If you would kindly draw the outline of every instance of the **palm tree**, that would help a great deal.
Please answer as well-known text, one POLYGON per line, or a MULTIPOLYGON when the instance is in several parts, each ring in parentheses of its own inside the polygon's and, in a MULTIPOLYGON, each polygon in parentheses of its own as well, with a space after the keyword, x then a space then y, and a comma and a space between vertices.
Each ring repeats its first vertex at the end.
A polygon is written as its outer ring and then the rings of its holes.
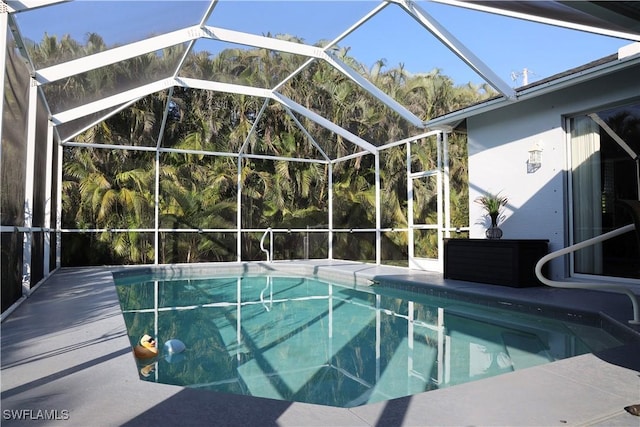
MULTIPOLYGON (((256 120, 257 128, 243 154, 273 154, 283 157, 320 157, 317 149, 282 107, 271 103, 260 118, 256 116, 264 101, 246 96, 176 88, 170 101, 166 91, 148 97, 82 134, 81 141, 154 146, 164 108, 171 101, 175 107, 163 137, 163 146, 196 150, 239 152, 256 120)), ((154 158, 125 151, 66 149, 65 154, 65 222, 67 226, 85 228, 147 227, 153 224, 154 158)), ((160 155, 160 212, 162 228, 234 228, 236 219, 236 158, 169 153, 160 155)), ((255 228, 269 226, 296 227, 324 222, 327 214, 327 167, 320 164, 243 158, 241 171, 243 227, 255 228)), ((283 94, 376 145, 419 132, 325 62, 314 61, 280 89, 283 94)), ((402 65, 388 69, 382 59, 368 69, 349 55, 348 47, 337 52, 347 63, 422 119, 428 119, 493 94, 489 87, 470 85, 455 87, 451 79, 437 71, 411 76, 402 65)), ((204 51, 190 54, 181 73, 187 76, 270 87, 302 63, 303 57, 260 49, 231 48, 214 55, 204 51)), ((374 157, 367 155, 334 164, 335 226, 351 229, 375 226, 374 157)), ((67 107, 63 96, 68 90, 85 100, 87 96, 102 95, 135 78, 154 78, 170 69, 183 49, 179 47, 166 49, 162 55, 143 55, 114 67, 106 67, 44 87, 61 98, 54 112, 67 107)), ((383 227, 406 227, 406 160, 404 146, 382 152, 383 227)), ((163 240, 161 259, 167 262, 223 257, 236 250, 224 237, 194 234, 163 240)), ((467 218, 466 140, 462 134, 449 137, 453 223, 463 225, 467 218)), ((107 48, 99 35, 90 34, 84 46, 65 36, 62 40, 47 36, 32 48, 39 62, 50 64, 107 48)), ((303 117, 296 117, 331 159, 357 152, 361 149, 303 117)), ((138 237, 123 233, 112 238, 100 237, 113 245, 114 253, 130 260, 150 259, 149 245, 138 237)), ((419 183, 415 189, 417 215, 427 221, 435 214, 433 188, 419 183)), ((435 150, 427 145, 414 144, 413 159, 424 171, 434 167, 435 150)), ((406 234, 397 233, 390 244, 406 248, 406 234)), ((250 236, 243 245, 250 258, 256 241, 250 236)), ((282 36, 286 40, 296 41, 296 37, 282 36)))
MULTIPOLYGON (((63 206, 66 206, 66 222, 72 219, 78 228, 104 228, 108 229, 131 228, 147 228, 153 224, 152 194, 149 190, 153 175, 152 163, 149 155, 133 156, 131 152, 123 150, 111 151, 87 148, 70 150, 64 153, 69 157, 65 161, 64 172, 65 176, 63 206), (79 203, 75 206, 69 202, 76 200, 79 203)), ((139 237, 133 238, 131 234, 127 236, 105 232, 98 237, 99 241, 113 244, 115 254, 132 262, 148 262, 154 255, 148 250, 153 246, 139 237)))

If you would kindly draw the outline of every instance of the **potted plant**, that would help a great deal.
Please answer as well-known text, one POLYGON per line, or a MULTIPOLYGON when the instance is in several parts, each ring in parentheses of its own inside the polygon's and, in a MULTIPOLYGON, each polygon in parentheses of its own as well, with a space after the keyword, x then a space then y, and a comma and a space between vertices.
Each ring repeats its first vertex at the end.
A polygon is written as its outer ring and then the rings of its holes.
POLYGON ((494 194, 488 193, 475 199, 475 201, 482 206, 491 220, 491 227, 485 232, 488 239, 498 239, 502 237, 502 230, 497 226, 504 206, 507 204, 508 200, 507 196, 501 196, 500 193, 494 194))

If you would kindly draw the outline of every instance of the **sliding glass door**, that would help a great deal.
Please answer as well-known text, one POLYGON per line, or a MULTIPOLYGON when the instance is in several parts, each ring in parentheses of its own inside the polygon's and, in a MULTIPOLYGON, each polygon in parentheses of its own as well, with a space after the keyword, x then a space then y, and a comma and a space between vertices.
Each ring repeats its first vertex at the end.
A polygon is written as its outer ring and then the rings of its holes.
MULTIPOLYGON (((571 187, 572 237, 573 243, 577 243, 623 226, 632 223, 631 214, 617 202, 622 199, 638 200, 640 182, 640 103, 607 109, 569 118, 571 171, 570 182, 571 187)), ((575 252, 572 263, 574 273, 633 278, 640 278, 640 258, 639 241, 634 233, 627 233, 597 245, 575 252)))

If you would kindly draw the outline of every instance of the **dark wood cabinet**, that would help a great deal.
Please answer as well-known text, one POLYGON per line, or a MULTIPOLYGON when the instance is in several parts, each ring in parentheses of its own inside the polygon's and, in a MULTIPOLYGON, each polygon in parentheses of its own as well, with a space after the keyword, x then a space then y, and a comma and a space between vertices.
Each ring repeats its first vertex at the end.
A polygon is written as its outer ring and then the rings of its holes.
POLYGON ((445 239, 444 246, 444 278, 511 286, 511 287, 526 287, 542 285, 535 275, 535 266, 538 260, 548 253, 548 240, 484 239, 445 239))

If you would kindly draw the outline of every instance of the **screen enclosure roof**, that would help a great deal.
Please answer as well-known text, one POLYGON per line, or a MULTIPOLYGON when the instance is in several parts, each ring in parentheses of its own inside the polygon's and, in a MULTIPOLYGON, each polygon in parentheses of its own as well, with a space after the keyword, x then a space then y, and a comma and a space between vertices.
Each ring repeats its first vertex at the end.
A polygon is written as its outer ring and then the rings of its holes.
MULTIPOLYGON (((172 109, 171 96, 176 88, 211 91, 260 100, 263 109, 254 113, 256 122, 265 106, 276 103, 306 132, 305 122, 337 135, 370 153, 392 141, 369 141, 316 112, 305 98, 288 90, 304 69, 317 61, 326 64, 336 78, 344 79, 387 114, 396 115, 407 124, 409 140, 454 124, 470 114, 534 95, 541 87, 535 83, 605 56, 595 49, 597 39, 607 40, 605 55, 616 53, 616 47, 628 53, 598 67, 624 66, 620 59, 638 59, 640 36, 640 2, 540 1, 461 1, 453 0, 413 1, 405 0, 371 1, 89 1, 5 0, 11 36, 45 99, 61 142, 71 141, 78 134, 120 110, 153 93, 166 91, 166 111, 172 109), (437 117, 428 117, 397 100, 394 93, 374 78, 380 70, 394 66, 412 75, 442 72, 456 84, 487 88, 487 99, 479 105, 460 105, 437 117), (594 55, 557 69, 504 68, 505 60, 534 49, 543 51, 539 64, 554 64, 559 56, 570 56, 572 49, 594 55), (266 69, 258 76, 249 77, 231 71, 241 54, 248 51, 287 57, 278 69, 266 69), (191 66, 201 57, 210 58, 217 55, 221 60, 220 72, 203 72, 191 66), (553 35, 559 43, 566 37, 570 48, 546 46, 533 35, 543 31, 563 31, 553 35), (96 84, 74 85, 78 78, 97 75, 101 77, 96 84), (125 67, 129 71, 115 83, 100 84, 125 67), (574 34, 589 35, 581 47, 571 38, 574 34), (525 40, 529 35, 533 38, 520 45, 505 42, 518 36, 525 40), (155 55, 154 67, 148 66, 148 55, 155 55), (509 33, 516 24, 522 33, 509 33), (55 42, 49 52, 45 41, 55 42)), ((573 81, 565 72, 564 85, 573 81)))

